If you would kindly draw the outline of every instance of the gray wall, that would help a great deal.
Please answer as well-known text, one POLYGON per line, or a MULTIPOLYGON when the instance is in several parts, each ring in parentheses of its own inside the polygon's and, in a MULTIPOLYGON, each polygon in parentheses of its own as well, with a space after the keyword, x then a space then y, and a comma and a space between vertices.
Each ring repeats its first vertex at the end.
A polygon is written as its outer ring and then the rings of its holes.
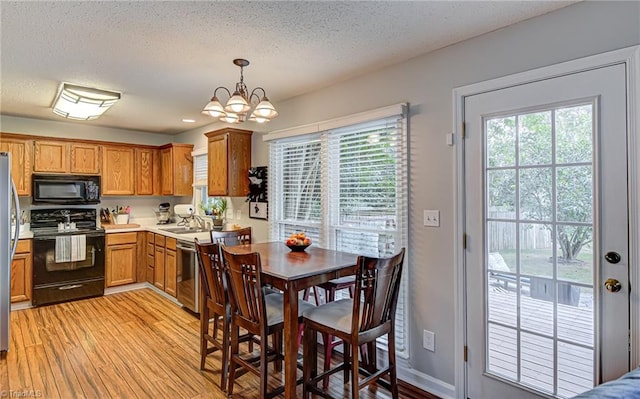
MULTIPOLYGON (((411 296, 410 334, 411 338, 411 366, 417 370, 450 384, 454 384, 454 224, 454 148, 446 145, 445 134, 453 131, 452 90, 456 87, 625 47, 640 44, 640 2, 583 2, 416 58, 401 64, 277 104, 280 116, 262 129, 275 130, 333 118, 405 101, 411 103, 410 130, 410 261, 408 267, 411 296), (441 213, 441 228, 422 227, 423 209, 439 209, 441 213), (422 332, 425 328, 435 332, 436 352, 430 352, 422 349, 422 332)), ((268 161, 268 146, 261 142, 259 134, 254 134, 253 165, 264 164, 268 161)), ((194 140, 194 133, 182 135, 180 139, 194 140)), ((210 129, 202 129, 200 133, 222 127, 214 124, 210 129)))

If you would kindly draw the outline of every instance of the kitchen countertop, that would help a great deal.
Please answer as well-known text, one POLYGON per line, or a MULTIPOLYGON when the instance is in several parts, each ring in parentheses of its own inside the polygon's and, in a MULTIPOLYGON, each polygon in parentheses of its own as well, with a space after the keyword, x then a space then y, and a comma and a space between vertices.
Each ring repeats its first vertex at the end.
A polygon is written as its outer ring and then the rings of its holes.
POLYGON ((179 227, 176 223, 159 225, 157 224, 148 224, 144 225, 140 223, 140 227, 119 229, 115 228, 111 228, 105 231, 106 234, 129 232, 146 231, 160 234, 180 240, 193 242, 197 238, 202 241, 210 241, 210 235, 208 231, 204 232, 184 234, 178 234, 166 231, 168 229, 179 227))
MULTIPOLYGON (((141 226, 132 228, 121 228, 123 229, 114 228, 106 229, 104 233, 108 234, 130 232, 146 231, 160 234, 180 240, 193 242, 197 238, 202 241, 210 242, 210 235, 208 231, 204 232, 185 234, 178 234, 166 231, 165 229, 180 227, 176 223, 159 225, 154 223, 152 224, 144 224, 137 222, 141 226)), ((22 227, 19 235, 19 239, 28 239, 33 238, 33 233, 30 229, 28 224, 25 224, 23 229, 22 227)))

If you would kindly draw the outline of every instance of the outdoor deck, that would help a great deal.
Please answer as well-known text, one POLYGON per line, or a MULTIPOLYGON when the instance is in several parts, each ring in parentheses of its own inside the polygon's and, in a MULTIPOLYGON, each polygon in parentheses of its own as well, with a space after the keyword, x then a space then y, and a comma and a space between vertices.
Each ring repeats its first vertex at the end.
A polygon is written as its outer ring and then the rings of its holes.
MULTIPOLYGON (((520 299, 520 382, 539 390, 562 397, 570 397, 593 387, 593 346, 594 340, 592 295, 583 289, 577 306, 558 304, 555 331, 557 347, 554 354, 554 316, 553 302, 547 300, 530 298, 528 287, 523 287, 520 299), (557 356, 557 384, 554 390, 554 356, 557 356)), ((489 294, 489 371, 511 380, 518 380, 518 364, 517 305, 517 292, 512 285, 509 289, 505 289, 502 283, 491 280, 489 294)))

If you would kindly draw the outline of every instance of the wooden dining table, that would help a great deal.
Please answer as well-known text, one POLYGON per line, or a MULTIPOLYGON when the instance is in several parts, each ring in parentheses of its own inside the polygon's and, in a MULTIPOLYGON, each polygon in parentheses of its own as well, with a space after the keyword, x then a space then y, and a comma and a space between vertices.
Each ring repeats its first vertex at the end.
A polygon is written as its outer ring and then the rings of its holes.
POLYGON ((297 341, 298 327, 298 300, 300 291, 328 281, 337 278, 355 274, 357 255, 349 253, 325 249, 312 245, 302 252, 292 252, 283 242, 267 242, 226 247, 227 251, 236 254, 243 254, 256 252, 260 254, 262 269, 261 277, 264 284, 269 284, 283 292, 284 330, 284 361, 285 383, 285 399, 292 399, 296 398, 297 364, 298 345, 297 341))

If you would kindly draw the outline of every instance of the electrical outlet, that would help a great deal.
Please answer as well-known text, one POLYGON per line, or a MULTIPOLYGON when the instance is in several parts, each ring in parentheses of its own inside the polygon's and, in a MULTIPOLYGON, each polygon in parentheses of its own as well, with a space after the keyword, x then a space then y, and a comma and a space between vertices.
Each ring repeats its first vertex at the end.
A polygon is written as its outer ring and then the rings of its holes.
POLYGON ((236 210, 236 219, 239 219, 237 220, 241 219, 242 212, 240 211, 242 210, 236 210))
POLYGON ((440 225, 440 217, 439 210, 424 210, 424 223, 423 221, 424 226, 435 227, 439 227, 440 225))
POLYGON ((435 333, 427 330, 423 330, 423 348, 430 351, 434 352, 435 350, 435 333))

